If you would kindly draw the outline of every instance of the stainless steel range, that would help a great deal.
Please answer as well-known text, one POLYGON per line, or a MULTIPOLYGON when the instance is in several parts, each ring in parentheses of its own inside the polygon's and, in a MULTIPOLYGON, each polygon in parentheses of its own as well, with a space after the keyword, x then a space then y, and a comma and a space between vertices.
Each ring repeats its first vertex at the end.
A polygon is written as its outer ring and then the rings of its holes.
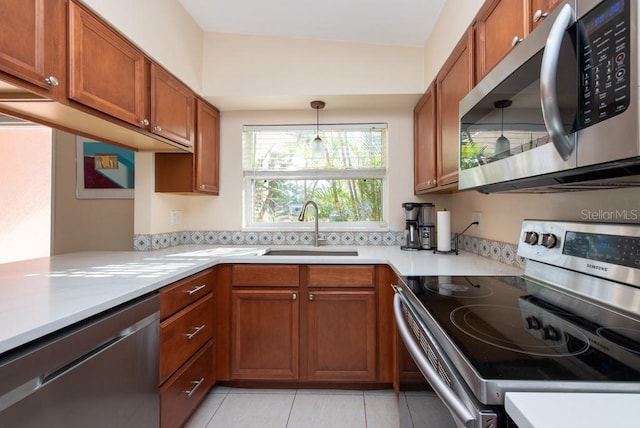
POLYGON ((423 374, 451 412, 456 423, 462 427, 505 427, 511 425, 504 412, 505 393, 516 391, 627 392, 640 393, 640 224, 605 224, 524 220, 517 254, 527 259, 525 273, 520 277, 440 277, 432 276, 402 277, 394 298, 394 311, 401 337, 423 374))

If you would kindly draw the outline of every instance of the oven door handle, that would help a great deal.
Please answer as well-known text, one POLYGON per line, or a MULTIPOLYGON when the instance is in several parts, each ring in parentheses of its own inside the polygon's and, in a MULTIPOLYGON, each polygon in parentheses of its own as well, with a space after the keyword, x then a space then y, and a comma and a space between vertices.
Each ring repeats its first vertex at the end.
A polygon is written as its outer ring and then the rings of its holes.
POLYGON ((540 88, 541 104, 544 122, 551 139, 556 150, 563 160, 567 161, 575 149, 575 140, 570 139, 565 133, 560 112, 556 81, 557 76, 560 51, 564 34, 568 27, 572 24, 574 11, 569 4, 565 4, 561 10, 553 24, 547 39, 543 54, 540 73, 540 88))
POLYGON ((465 427, 471 427, 476 419, 464 404, 440 377, 434 369, 421 349, 415 341, 412 336, 402 314, 401 306, 403 298, 400 291, 396 289, 393 304, 394 314, 400 335, 410 354, 423 374, 450 411, 458 426, 465 427))

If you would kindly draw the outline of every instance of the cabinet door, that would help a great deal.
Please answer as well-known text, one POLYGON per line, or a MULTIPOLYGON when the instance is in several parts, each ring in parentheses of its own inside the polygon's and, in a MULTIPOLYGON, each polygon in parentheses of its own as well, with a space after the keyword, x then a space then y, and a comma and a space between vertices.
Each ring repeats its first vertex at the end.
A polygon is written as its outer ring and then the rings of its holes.
POLYGON ((544 18, 560 4, 561 0, 530 0, 529 5, 529 12, 528 16, 529 18, 530 32, 543 22, 544 18))
POLYGON ((438 75, 437 79, 438 133, 437 156, 437 187, 454 184, 458 181, 458 157, 460 141, 459 128, 459 101, 471 91, 473 81, 471 32, 469 30, 458 44, 438 75))
POLYGON ((197 102, 197 133, 196 144, 194 152, 195 156, 195 190, 199 192, 219 195, 219 115, 218 111, 208 105, 199 99, 197 102))
POLYGON ((87 11, 75 3, 69 2, 69 97, 74 100, 92 108, 137 126, 145 127, 148 122, 145 118, 146 106, 146 83, 145 75, 146 59, 140 51, 87 11))
POLYGON ((231 327, 232 361, 231 376, 235 379, 271 380, 298 380, 299 327, 299 310, 297 290, 232 290, 232 318, 231 327))
POLYGON ((414 193, 419 194, 437 185, 436 156, 437 132, 436 102, 435 83, 432 83, 414 109, 414 193))
POLYGON ((53 98, 52 94, 56 94, 65 82, 65 66, 64 62, 65 52, 65 3, 61 0, 0 0, 0 69, 10 75, 30 84, 25 86, 29 89, 35 88, 37 92, 42 93, 53 98))
POLYGON ((314 381, 376 381, 377 350, 376 343, 377 332, 375 291, 309 291, 308 296, 307 339, 308 344, 307 355, 307 380, 314 381))
POLYGON ((164 137, 180 144, 190 147, 194 144, 194 126, 195 120, 194 107, 195 96, 191 90, 162 68, 155 64, 151 64, 150 72, 151 84, 151 120, 150 129, 153 133, 164 137))
POLYGON ((478 16, 475 27, 476 71, 478 81, 482 79, 519 41, 525 37, 527 30, 525 23, 524 2, 511 0, 489 0, 483 7, 478 16))

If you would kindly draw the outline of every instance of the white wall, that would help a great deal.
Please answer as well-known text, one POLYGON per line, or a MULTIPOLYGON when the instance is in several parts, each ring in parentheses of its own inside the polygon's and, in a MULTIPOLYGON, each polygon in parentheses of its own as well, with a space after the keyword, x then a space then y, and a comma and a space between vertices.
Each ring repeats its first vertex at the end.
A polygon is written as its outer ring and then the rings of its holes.
POLYGON ((152 57, 194 90, 200 94, 202 79, 202 40, 203 34, 200 28, 177 0, 82 0, 86 4, 152 57))
MULTIPOLYGON (((149 154, 138 154, 136 158, 136 196, 136 217, 135 233, 157 233, 181 230, 240 230, 242 225, 242 125, 271 124, 311 124, 315 122, 315 113, 309 109, 301 111, 252 111, 222 112, 221 136, 220 195, 216 197, 200 196, 165 195, 152 193, 152 165, 146 165, 153 156, 149 154), (169 212, 172 208, 183 210, 183 224, 179 227, 169 225, 169 212), (148 172, 140 174, 141 168, 148 172), (138 215, 143 209, 145 215, 138 215)), ((389 188, 388 218, 390 230, 404 230, 404 216, 401 206, 401 202, 421 200, 436 203, 438 207, 447 207, 447 197, 437 196, 418 198, 413 195, 413 118, 412 109, 392 110, 381 109, 361 111, 331 111, 328 105, 321 115, 321 123, 345 123, 388 122, 389 188)))
POLYGON ((76 199, 76 136, 62 131, 54 131, 54 192, 53 254, 58 254, 78 251, 95 250, 130 250, 133 246, 134 201, 130 199, 113 200, 109 199, 76 199))
POLYGON ((318 95, 397 94, 418 94, 423 92, 423 53, 420 47, 406 47, 271 37, 209 33, 204 36, 204 72, 203 91, 205 95, 214 97, 237 96, 275 96, 318 95))
POLYGON ((473 19, 484 2, 484 0, 447 0, 435 25, 431 36, 427 41, 424 48, 424 90, 430 84, 447 58, 466 30, 471 24, 473 19))

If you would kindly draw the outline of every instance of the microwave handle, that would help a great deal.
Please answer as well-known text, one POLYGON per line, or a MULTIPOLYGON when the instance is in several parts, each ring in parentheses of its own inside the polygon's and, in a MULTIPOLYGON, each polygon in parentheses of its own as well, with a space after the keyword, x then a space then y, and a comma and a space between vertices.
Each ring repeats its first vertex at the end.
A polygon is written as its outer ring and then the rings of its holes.
POLYGON ((558 99, 556 87, 556 79, 561 45, 566 29, 572 24, 574 12, 569 4, 565 4, 561 9, 555 20, 549 33, 543 54, 540 75, 540 84, 541 104, 544 122, 551 139, 556 150, 563 160, 567 161, 575 149, 575 142, 565 134, 558 105, 558 99))
POLYGON ((402 299, 401 292, 397 286, 393 286, 395 293, 393 300, 393 311, 399 333, 408 351, 423 374, 429 382, 438 396, 442 399, 456 421, 456 425, 460 427, 469 427, 475 425, 476 419, 469 411, 464 404, 440 377, 436 370, 432 366, 425 354, 413 338, 402 314, 402 299))

